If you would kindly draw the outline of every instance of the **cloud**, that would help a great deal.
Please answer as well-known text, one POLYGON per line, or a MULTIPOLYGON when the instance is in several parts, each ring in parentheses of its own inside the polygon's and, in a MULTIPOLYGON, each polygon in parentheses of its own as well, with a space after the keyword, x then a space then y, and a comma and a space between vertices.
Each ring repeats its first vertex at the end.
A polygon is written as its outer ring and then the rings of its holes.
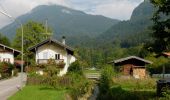
POLYGON ((28 12, 35 7, 39 5, 46 5, 53 4, 57 4, 65 6, 68 6, 65 1, 66 0, 2 0, 0 1, 1 7, 1 8, 5 8, 5 10, 13 16, 16 17, 20 15, 28 12))
MULTIPOLYGON (((69 7, 69 5, 64 1, 66 0, 0 0, 0 10, 3 11, 4 11, 9 14, 15 18, 26 13, 30 11, 35 7, 39 5, 45 5, 56 4, 65 6, 69 7)), ((6 25, 12 22, 12 20, 11 20, 5 16, 1 14, 0 15, 0 21, 1 23, 0 28, 1 28, 6 25)))
POLYGON ((139 4, 139 2, 132 2, 132 0, 128 1, 129 0, 120 0, 122 1, 118 0, 120 1, 116 0, 115 1, 113 0, 104 4, 98 5, 93 9, 90 11, 88 12, 94 14, 99 14, 104 15, 111 18, 119 19, 124 20, 128 20, 130 17, 135 7, 137 7, 139 4))
MULTIPOLYGON (((144 0, 0 0, 0 10, 4 10, 12 16, 15 17, 17 17, 30 11, 35 7, 39 5, 45 5, 56 4, 66 6, 74 9, 81 10, 87 13, 96 15, 97 14, 103 15, 107 17, 118 19, 125 20, 129 19, 131 14, 133 10, 137 5, 143 1, 144 0)), ((0 15, 0 20, 1 24, 0 27, 2 27, 12 21, 10 20, 1 14, 0 15)))
POLYGON ((88 13, 96 15, 97 14, 106 16, 112 18, 116 19, 125 20, 129 19, 135 7, 136 7, 142 2, 144 1, 142 0, 80 0, 82 1, 78 0, 73 0, 72 2, 73 6, 75 9, 79 9, 84 11, 88 13), (86 2, 90 2, 90 4, 88 3, 86 2), (80 5, 82 6, 79 6, 80 5))

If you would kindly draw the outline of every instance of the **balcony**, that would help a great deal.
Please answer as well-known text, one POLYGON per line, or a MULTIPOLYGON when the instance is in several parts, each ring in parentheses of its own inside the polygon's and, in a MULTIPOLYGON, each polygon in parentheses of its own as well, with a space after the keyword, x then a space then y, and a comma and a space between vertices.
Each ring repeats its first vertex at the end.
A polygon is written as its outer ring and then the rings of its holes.
MULTIPOLYGON (((48 64, 50 59, 38 59, 37 62, 39 64, 48 64)), ((64 62, 64 59, 59 59, 57 60, 53 59, 57 65, 58 64, 64 62)))

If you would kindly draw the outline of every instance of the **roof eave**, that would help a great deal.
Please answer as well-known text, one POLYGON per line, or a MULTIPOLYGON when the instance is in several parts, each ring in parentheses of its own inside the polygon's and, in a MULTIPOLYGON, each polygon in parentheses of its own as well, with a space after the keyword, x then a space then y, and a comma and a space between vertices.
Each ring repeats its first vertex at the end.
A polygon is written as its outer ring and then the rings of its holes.
POLYGON ((61 46, 62 46, 67 49, 73 52, 74 52, 74 49, 68 46, 61 43, 60 42, 53 39, 49 39, 45 40, 41 42, 40 43, 33 46, 28 49, 30 51, 34 51, 32 50, 48 42, 53 42, 60 45, 61 46))

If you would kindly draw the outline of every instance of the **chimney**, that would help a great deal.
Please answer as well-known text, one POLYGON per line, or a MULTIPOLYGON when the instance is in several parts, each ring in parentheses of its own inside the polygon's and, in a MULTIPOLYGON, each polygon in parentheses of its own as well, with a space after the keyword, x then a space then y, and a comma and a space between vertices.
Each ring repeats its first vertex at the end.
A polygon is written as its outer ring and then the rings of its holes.
POLYGON ((64 44, 66 44, 65 41, 65 36, 62 36, 62 44, 66 45, 64 44))

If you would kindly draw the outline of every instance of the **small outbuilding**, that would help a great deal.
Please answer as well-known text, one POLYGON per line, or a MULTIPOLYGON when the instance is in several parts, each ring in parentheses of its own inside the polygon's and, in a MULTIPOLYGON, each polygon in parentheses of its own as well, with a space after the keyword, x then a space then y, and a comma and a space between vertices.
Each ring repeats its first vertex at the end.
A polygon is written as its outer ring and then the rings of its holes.
POLYGON ((130 57, 123 58, 116 60, 112 61, 112 63, 116 66, 120 66, 120 71, 125 75, 132 76, 136 78, 145 78, 146 76, 146 64, 152 64, 152 62, 139 57, 133 56, 128 56, 130 57))

